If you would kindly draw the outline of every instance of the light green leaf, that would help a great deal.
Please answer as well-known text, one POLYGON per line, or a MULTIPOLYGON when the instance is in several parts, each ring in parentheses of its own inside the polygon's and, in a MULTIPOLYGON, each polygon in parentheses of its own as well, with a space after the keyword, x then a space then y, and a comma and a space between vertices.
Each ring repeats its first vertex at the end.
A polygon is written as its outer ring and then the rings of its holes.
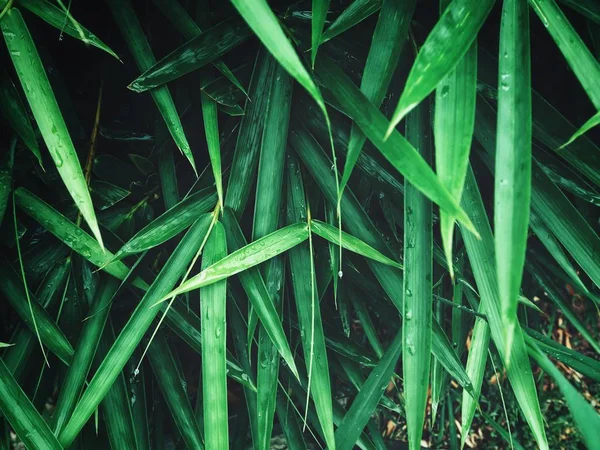
POLYGON ((0 27, 15 69, 43 138, 59 173, 67 189, 101 247, 103 248, 102 238, 99 229, 89 191, 75 149, 38 53, 32 38, 19 10, 13 6, 0 21, 0 27))
MULTIPOLYGON (((359 239, 345 232, 342 232, 342 247, 360 255, 399 269, 402 269, 402 265, 395 261, 387 257, 375 249, 359 239)), ((313 220, 311 223, 311 228, 314 233, 334 244, 339 245, 339 230, 333 226, 318 220, 313 220)))
POLYGON ((600 125, 600 110, 592 117, 581 126, 569 139, 569 140, 559 147, 559 151, 560 150, 569 145, 588 131, 598 125, 600 125))
POLYGON ((445 10, 420 50, 408 77, 405 88, 385 133, 385 140, 389 137, 398 123, 404 118, 406 114, 430 94, 442 80, 446 76, 453 70, 470 48, 486 18, 494 4, 494 0, 453 0, 445 10))
POLYGON ((504 324, 507 362, 509 361, 514 329, 516 325, 518 300, 524 267, 527 242, 531 189, 531 149, 532 135, 531 112, 531 70, 529 36, 529 8, 526 0, 504 0, 500 36, 500 51, 497 129, 502 131, 497 133, 494 198, 494 224, 496 261, 502 320, 504 324))

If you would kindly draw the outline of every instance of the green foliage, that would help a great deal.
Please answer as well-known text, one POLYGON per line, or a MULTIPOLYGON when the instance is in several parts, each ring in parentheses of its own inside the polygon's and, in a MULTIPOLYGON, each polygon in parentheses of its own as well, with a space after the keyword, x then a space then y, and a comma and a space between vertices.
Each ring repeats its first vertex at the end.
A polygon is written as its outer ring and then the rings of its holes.
POLYGON ((178 0, 83 2, 56 0, 0 0, 0 322, 0 450, 21 444, 30 449, 269 449, 285 438, 287 449, 383 450, 404 441, 414 450, 425 440, 430 448, 599 448, 600 340, 600 239, 598 233, 600 194, 600 83, 599 40, 600 9, 594 1, 550 0, 332 0, 207 2, 178 0))

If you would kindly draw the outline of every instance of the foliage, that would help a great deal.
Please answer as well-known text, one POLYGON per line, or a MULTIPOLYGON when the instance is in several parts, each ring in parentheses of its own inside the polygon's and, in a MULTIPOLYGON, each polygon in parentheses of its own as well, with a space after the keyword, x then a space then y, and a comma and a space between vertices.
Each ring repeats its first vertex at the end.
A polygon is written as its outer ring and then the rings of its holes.
POLYGON ((287 449, 395 449, 403 441, 413 450, 425 443, 431 447, 600 448, 599 385, 600 249, 599 224, 600 154, 597 131, 600 103, 600 10, 593 0, 400 0, 304 1, 112 0, 92 3, 45 0, 0 0, 0 61, 0 204, 2 329, 0 339, 0 450, 22 443, 28 448, 197 449, 270 449, 283 436, 287 449))

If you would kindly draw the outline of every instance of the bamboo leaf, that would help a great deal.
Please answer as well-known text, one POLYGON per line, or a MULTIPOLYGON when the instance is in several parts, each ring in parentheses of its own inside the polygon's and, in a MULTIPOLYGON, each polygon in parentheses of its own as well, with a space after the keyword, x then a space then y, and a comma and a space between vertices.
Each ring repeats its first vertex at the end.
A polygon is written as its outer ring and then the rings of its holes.
MULTIPOLYGON (((335 179, 331 171, 331 162, 325 155, 319 145, 301 124, 293 130, 290 137, 291 144, 309 171, 322 192, 331 205, 335 205, 337 201, 337 193, 335 179)), ((391 250, 349 189, 342 196, 341 206, 344 213, 345 223, 350 233, 384 254, 391 255, 391 250)), ((438 323, 434 320, 432 328, 433 333, 432 352, 448 372, 456 379, 459 384, 469 391, 472 390, 471 383, 448 339, 438 323)), ((368 259, 367 263, 378 281, 398 311, 403 312, 403 299, 402 274, 396 268, 368 259)))
MULTIPOLYGON (((226 317, 225 313, 226 301, 226 288, 227 284, 224 280, 201 289, 202 349, 202 378, 204 411, 208 412, 204 417, 204 426, 205 444, 207 448, 229 448, 228 430, 226 360, 226 317)), ((222 225, 217 221, 206 243, 202 264, 203 269, 209 267, 226 256, 227 251, 225 231, 222 225)))
POLYGON ((323 34, 321 42, 323 43, 335 37, 359 23, 382 8, 383 0, 354 0, 330 26, 323 34))
POLYGON ((565 147, 573 143, 577 139, 583 135, 591 129, 600 124, 600 112, 598 112, 582 125, 569 139, 569 140, 559 147, 559 150, 561 150, 565 147))
POLYGON ((223 208, 223 192, 221 170, 221 157, 218 124, 218 115, 216 102, 210 98, 203 92, 201 94, 202 112, 209 155, 218 197, 218 203, 221 209, 223 208))
POLYGON ((120 59, 113 50, 92 33, 80 24, 72 17, 70 13, 65 14, 65 11, 46 0, 19 0, 18 4, 33 13, 52 26, 56 28, 61 32, 80 40, 86 44, 96 47, 112 56, 118 60, 120 59))
MULTIPOLYGON (((307 396, 312 397, 318 417, 328 448, 332 450, 336 449, 336 441, 334 437, 332 403, 331 387, 330 383, 328 361, 324 338, 320 307, 316 291, 316 285, 311 240, 308 244, 301 244, 292 249, 289 254, 290 270, 300 329, 300 333, 306 366, 308 370, 307 396)), ((306 223, 309 218, 308 206, 306 202, 303 183, 296 155, 289 155, 287 169, 287 217, 288 223, 306 223)))
POLYGON ((76 346, 73 360, 65 376, 63 385, 58 397, 53 417, 54 423, 54 434, 58 435, 70 417, 83 388, 90 369, 110 311, 110 305, 119 285, 116 279, 112 277, 106 277, 101 281, 89 310, 88 318, 85 322, 76 346))
POLYGON ((241 121, 229 181, 226 192, 225 205, 235 211, 237 216, 240 217, 246 206, 255 175, 261 141, 265 124, 265 115, 271 96, 273 84, 273 75, 276 64, 275 60, 265 51, 259 50, 256 59, 250 83, 249 92, 250 97, 246 101, 245 114, 241 121))
POLYGON ((316 67, 317 73, 323 82, 336 98, 346 113, 358 124, 361 129, 382 154, 401 174, 429 198, 452 214, 456 214, 459 221, 475 232, 468 217, 442 185, 431 169, 408 141, 399 132, 394 131, 388 140, 382 140, 387 121, 384 117, 331 59, 321 56, 316 67))
MULTIPOLYGON (((15 199, 18 206, 68 246, 92 263, 118 279, 123 280, 127 275, 128 269, 121 261, 111 261, 114 257, 112 253, 107 250, 103 251, 97 241, 70 221, 59 212, 30 192, 23 188, 18 188, 15 192, 15 199)), ((142 280, 136 279, 131 282, 138 287, 148 286, 142 280)))
POLYGON ((20 97, 14 84, 7 74, 5 74, 0 84, 0 110, 10 125, 20 138, 31 151, 36 158, 39 164, 43 167, 42 159, 38 143, 36 138, 35 133, 24 105, 20 97))
MULTIPOLYGON (((376 108, 380 107, 399 60, 403 48, 408 36, 408 31, 416 4, 415 0, 398 1, 390 0, 384 0, 373 36, 362 77, 360 89, 376 108)), ((354 123, 351 130, 346 160, 341 185, 341 191, 346 186, 364 144, 366 137, 354 123)))
POLYGON ((237 274, 262 263, 288 250, 305 241, 308 237, 308 226, 303 222, 289 225, 232 252, 228 255, 205 269, 195 276, 190 278, 164 297, 161 301, 176 295, 207 286, 237 274))
POLYGON ((385 140, 389 137, 396 126, 406 115, 411 110, 431 93, 436 87, 456 66, 468 51, 476 37, 478 32, 494 4, 494 0, 453 0, 447 7, 420 50, 408 77, 404 90, 385 134, 385 140))
POLYGON ((312 10, 311 31, 312 29, 311 38, 311 64, 314 69, 314 66, 323 31, 324 24, 325 24, 330 3, 330 0, 312 0, 312 10))
MULTIPOLYGON (((425 196, 407 180, 405 180, 404 213, 404 290, 402 340, 404 390, 405 396, 407 428, 409 448, 419 450, 425 417, 429 386, 432 336, 433 264, 432 206, 425 196)), ((426 162, 431 161, 432 153, 431 133, 429 129, 429 108, 427 102, 423 102, 407 116, 406 127, 407 138, 415 147, 426 162)))
MULTIPOLYGON (((375 249, 359 239, 345 232, 342 232, 342 247, 353 252, 361 255, 365 257, 402 270, 402 265, 384 255, 375 249)), ((311 228, 313 232, 330 242, 339 245, 339 230, 333 226, 318 220, 311 220, 311 228)))
MULTIPOLYGON (((155 63, 155 58, 130 1, 108 0, 109 7, 118 26, 140 71, 146 70, 155 63)), ((197 173, 193 155, 185 134, 176 108, 167 86, 150 91, 153 99, 172 137, 180 151, 185 155, 195 172, 197 173)))
POLYGON ((145 333, 160 310, 151 306, 166 293, 171 290, 177 281, 185 272, 190 262, 196 253, 210 225, 210 219, 199 219, 188 231, 168 260, 144 296, 120 333, 82 395, 71 417, 59 435, 59 440, 63 446, 67 447, 72 443, 110 388, 142 339, 145 333))
POLYGON ((18 436, 27 448, 42 448, 50 450, 60 450, 63 448, 57 440, 42 417, 10 373, 3 360, 0 360, 0 409, 8 420, 18 436))
POLYGON ((49 350, 55 354, 65 364, 69 365, 73 357, 74 351, 67 338, 55 322, 44 309, 32 293, 29 294, 30 302, 30 307, 25 293, 23 283, 5 258, 1 258, 0 263, 3 275, 3 281, 0 285, 0 290, 8 302, 21 319, 49 350))
POLYGON ((298 83, 303 86, 312 97, 323 112, 327 115, 324 101, 317 86, 304 66, 295 50, 285 34, 279 23, 277 18, 265 0, 256 0, 252 2, 248 2, 245 0, 232 0, 232 3, 251 29, 273 56, 298 83))
POLYGON ((12 137, 9 149, 0 156, 0 224, 1 226, 9 201, 10 195, 12 190, 14 155, 15 148, 17 140, 16 137, 12 137))
MULTIPOLYGON (((269 337, 294 375, 298 377, 297 369, 279 317, 262 277, 257 268, 251 267, 239 273, 239 279, 250 301, 269 337)), ((226 208, 223 218, 223 224, 226 230, 228 249, 233 252, 226 258, 236 255, 234 259, 242 256, 238 250, 252 246, 256 249, 256 244, 262 241, 273 241, 273 236, 281 236, 287 234, 291 230, 292 239, 284 242, 285 247, 278 247, 278 251, 292 244, 294 239, 297 245, 308 237, 308 232, 306 224, 297 224, 283 228, 247 245, 239 225, 232 211, 226 208)), ((257 265, 277 255, 273 254, 263 260, 256 260, 257 265)), ((262 257, 269 256, 262 250, 258 253, 262 257)), ((225 257, 221 262, 213 264, 212 269, 226 259, 225 257)), ((250 257, 246 262, 250 262, 254 259, 250 257)))
POLYGON ((215 193, 213 188, 208 188, 191 195, 178 203, 147 225, 135 235, 115 254, 114 259, 119 260, 128 255, 139 253, 157 246, 176 236, 191 225, 200 217, 206 217, 207 213, 213 209, 217 200, 215 193))
POLYGON ((244 22, 236 18, 225 20, 185 43, 157 62, 153 61, 140 70, 145 70, 140 76, 130 83, 129 88, 136 92, 142 92, 159 87, 216 60, 251 37, 251 32, 244 22))
MULTIPOLYGON (((477 80, 477 42, 475 41, 453 70, 442 79, 436 89, 435 103, 434 133, 436 150, 435 155, 437 173, 441 183, 445 186, 456 201, 460 202, 468 165, 475 121, 475 107, 477 80)), ((444 251, 451 276, 453 275, 452 250, 455 218, 444 210, 440 210, 440 231, 442 238, 444 251)), ((440 2, 442 9, 449 4, 449 0, 444 0, 440 2)))
POLYGON ((185 444, 190 448, 202 450, 203 448, 201 434, 186 392, 173 355, 164 336, 159 332, 153 340, 148 351, 149 360, 156 378, 159 387, 164 397, 169 410, 185 444))
POLYGON ((103 249, 103 244, 86 181, 83 174, 75 149, 43 66, 32 38, 19 10, 13 6, 0 21, 0 26, 15 69, 43 138, 58 171, 67 189, 101 247, 103 249))
POLYGON ((600 111, 600 87, 597 82, 600 75, 600 63, 589 50, 579 35, 562 12, 554 0, 528 0, 532 7, 554 40, 592 102, 596 109, 600 111))
POLYGON ((600 416, 597 412, 571 384, 564 376, 559 369, 555 367, 545 355, 534 345, 530 345, 531 355, 544 371, 554 379, 564 396, 570 411, 586 444, 589 449, 600 449, 600 416))
POLYGON ((498 117, 497 128, 503 132, 497 133, 494 198, 494 215, 495 249, 502 321, 504 322, 507 361, 509 361, 514 330, 517 320, 517 305, 525 262, 531 192, 531 93, 529 29, 529 10, 526 0, 504 0, 500 36, 500 57, 499 71, 500 85, 498 91, 498 117))
POLYGON ((490 328, 491 336, 503 360, 515 396, 540 448, 549 449, 545 433, 542 416, 530 364, 527 355, 522 331, 519 322, 515 324, 514 335, 510 352, 510 361, 507 357, 507 352, 503 321, 502 320, 496 271, 490 268, 495 263, 494 244, 493 237, 485 209, 472 170, 469 168, 462 199, 462 204, 473 219, 481 233, 481 240, 477 240, 469 233, 465 233, 461 230, 469 259, 481 298, 480 312, 486 312, 490 328))
POLYGON ((351 450, 354 446, 385 390, 393 374, 397 362, 401 354, 403 341, 402 337, 403 331, 400 330, 388 347, 382 359, 372 371, 366 381, 335 433, 337 448, 340 450, 351 450))

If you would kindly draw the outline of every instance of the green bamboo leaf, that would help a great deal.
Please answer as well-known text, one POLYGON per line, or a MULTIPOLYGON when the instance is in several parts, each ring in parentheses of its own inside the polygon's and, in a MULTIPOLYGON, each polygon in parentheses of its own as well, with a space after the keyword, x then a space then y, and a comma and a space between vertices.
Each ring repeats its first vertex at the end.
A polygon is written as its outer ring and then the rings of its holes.
MULTIPOLYGON (((140 71, 145 71, 155 63, 155 57, 147 40, 130 1, 107 0, 114 18, 140 71)), ((196 173, 196 168, 193 155, 185 134, 176 108, 168 88, 165 86, 151 91, 153 99, 172 137, 180 151, 185 155, 196 173)))
POLYGON ((218 203, 221 209, 223 208, 223 192, 221 170, 221 156, 219 135, 218 120, 217 103, 209 97, 203 92, 201 92, 202 113, 204 124, 205 132, 210 159, 218 197, 218 203))
POLYGON ((306 223, 296 223, 282 228, 236 250, 203 270, 183 283, 171 292, 163 297, 162 301, 173 296, 178 295, 207 286, 256 266, 288 250, 305 241, 308 237, 308 227, 306 223))
POLYGON ((232 0, 232 3, 251 29, 273 56, 298 83, 303 86, 312 97, 325 115, 327 114, 325 104, 320 92, 317 86, 303 64, 291 43, 281 27, 277 18, 265 0, 256 0, 250 3, 244 0, 232 0))
POLYGON ((481 298, 480 312, 487 315, 491 336, 503 360, 515 396, 540 448, 549 449, 547 442, 536 389, 520 324, 516 322, 509 361, 507 354, 504 326, 502 319, 496 272, 493 267, 495 262, 494 241, 490 226, 476 182, 473 172, 469 169, 462 198, 462 204, 473 219, 480 231, 481 239, 477 239, 469 233, 461 231, 469 259, 481 298))
POLYGON ((35 133, 24 105, 15 86, 9 76, 5 73, 0 84, 0 110, 12 128, 19 137, 31 151, 36 158, 39 164, 43 167, 42 159, 38 143, 36 138, 35 133))
MULTIPOLYGON (((158 151, 157 159, 158 171, 160 180, 161 188, 165 210, 169 209, 176 205, 180 200, 178 182, 173 152, 165 142, 158 151)), ((162 142, 167 132, 165 127, 159 120, 155 120, 155 127, 158 136, 162 142)))
MULTIPOLYGON (((407 431, 410 450, 419 450, 425 417, 430 374, 432 328, 432 305, 433 253, 432 206, 425 196, 414 186, 405 179, 404 214, 404 300, 402 350, 404 388, 406 408, 407 431)), ((431 133, 429 129, 429 102, 423 102, 406 117, 406 137, 415 147, 426 162, 431 161, 432 151, 431 133)))
MULTIPOLYGON (((263 237, 277 229, 280 216, 283 193, 283 178, 285 171, 285 157, 292 96, 293 81, 281 65, 276 65, 274 69, 271 94, 268 102, 265 123, 270 125, 265 127, 263 132, 258 170, 252 233, 253 240, 263 237)), ((279 370, 279 353, 271 341, 265 328, 260 324, 259 329, 257 365, 257 383, 258 387, 257 408, 261 413, 257 419, 258 442, 255 447, 260 450, 266 450, 270 448, 271 437, 277 401, 277 389, 279 370)), ((283 256, 272 259, 261 267, 268 293, 272 299, 279 317, 282 317, 283 291, 285 272, 283 256)), ((257 317, 256 312, 252 307, 253 316, 257 317)))
POLYGON ((497 128, 503 131, 497 134, 494 197, 494 213, 495 249, 502 320, 504 324, 507 362, 509 361, 513 335, 517 320, 517 301, 520 289, 525 262, 531 192, 531 146, 532 136, 531 113, 531 70, 529 36, 529 9, 526 0, 504 0, 500 36, 500 56, 499 71, 500 85, 498 91, 498 117, 497 128))
POLYGON ((565 377, 557 367, 553 365, 547 357, 534 345, 530 345, 531 355, 544 371, 554 379, 564 396, 570 411, 587 447, 595 450, 600 449, 600 416, 594 408, 573 386, 565 377))
POLYGON ((68 11, 67 15, 63 10, 47 0, 19 0, 18 4, 33 13, 52 26, 60 30, 61 34, 64 33, 82 41, 87 45, 91 45, 104 51, 118 60, 120 59, 113 50, 92 33, 76 21, 68 11))
POLYGON ((581 322, 577 316, 561 297, 559 289, 554 284, 541 267, 536 262, 530 261, 527 267, 529 271, 537 282, 543 289, 547 297, 560 309, 564 316, 582 336, 599 355, 600 353, 600 345, 594 336, 590 333, 585 325, 581 322))
MULTIPOLYGON (((600 174, 596 169, 600 163, 600 148, 590 139, 586 136, 582 136, 563 149, 558 150, 571 136, 577 132, 577 127, 570 122, 555 108, 536 91, 532 90, 533 135, 535 139, 543 144, 561 158, 568 162, 571 166, 600 186, 600 174)), ((478 77, 484 91, 489 91, 494 100, 498 96, 497 59, 480 47, 478 56, 479 60, 478 77)), ((477 101, 477 115, 488 112, 491 108, 479 97, 477 101)), ((477 123, 476 131, 481 128, 477 123)))
MULTIPOLYGON (((15 192, 15 199, 18 206, 68 246, 98 267, 102 267, 104 271, 121 280, 125 279, 129 270, 121 261, 111 261, 115 257, 110 251, 102 249, 96 240, 45 202, 24 188, 18 188, 15 192)), ((138 287, 148 286, 140 279, 136 279, 131 282, 138 287)))
POLYGON ((292 100, 293 80, 280 65, 276 65, 273 72, 271 93, 268 103, 266 115, 264 121, 265 125, 260 146, 260 160, 258 166, 255 207, 253 221, 253 240, 264 236, 276 230, 279 219, 279 213, 282 202, 282 190, 287 138, 292 100))
MULTIPOLYGON (((187 308, 186 304, 174 302, 170 307, 164 321, 166 325, 196 352, 202 354, 202 339, 200 331, 201 324, 201 320, 193 310, 187 308)), ((234 356, 227 350, 226 354, 227 360, 227 373, 228 377, 255 392, 257 389, 250 377, 242 368, 234 356)), ((167 304, 164 305, 161 310, 164 314, 167 304)))
POLYGON ((325 24, 330 3, 330 0, 312 0, 311 40, 311 64, 314 69, 314 66, 323 31, 324 25, 325 24))
MULTIPOLYGON (((295 362, 276 309, 258 268, 251 267, 239 273, 239 279, 250 301, 269 337, 296 377, 298 374, 295 362)), ((239 252, 240 249, 253 246, 262 241, 271 241, 274 235, 282 236, 291 230, 292 239, 296 238, 296 243, 300 243, 308 237, 308 230, 306 224, 299 224, 285 227, 248 245, 232 210, 225 208, 223 219, 223 224, 226 230, 228 248, 233 252, 227 258, 239 252)), ((273 254, 268 258, 256 261, 257 265, 277 255, 273 254)), ((285 247, 279 247, 278 250, 287 247, 292 244, 291 240, 283 243, 285 247)), ((265 252, 261 249, 260 254, 266 257, 265 252)), ((216 267, 220 262, 210 267, 216 267)), ((248 262, 254 258, 249 258, 248 262)))
MULTIPOLYGON (((178 1, 162 0, 154 0, 154 2, 161 11, 169 20, 183 35, 188 40, 192 40, 203 32, 193 19, 187 14, 186 10, 182 7, 178 1)), ((241 83, 223 61, 218 60, 213 62, 214 67, 218 69, 228 80, 228 81, 234 85, 245 95, 248 95, 241 83)))
POLYGON ((387 141, 382 139, 387 121, 384 117, 331 59, 322 55, 317 64, 317 73, 323 82, 336 98, 344 110, 359 126, 365 134, 391 164, 408 180, 429 198, 450 213, 455 214, 458 220, 474 232, 476 232, 467 216, 436 176, 432 170, 409 142, 398 132, 394 131, 387 141))
POLYGON ((411 70, 404 90, 385 134, 385 140, 389 137, 398 123, 403 119, 406 114, 430 94, 436 87, 456 66, 468 51, 476 37, 478 32, 494 5, 494 0, 453 0, 447 7, 426 40, 418 54, 411 70))
POLYGON ((533 211, 530 214, 530 227, 540 241, 552 257, 569 277, 577 287, 589 296, 589 290, 581 280, 577 271, 569 259, 564 252, 562 247, 559 242, 541 218, 533 211))
MULTIPOLYGON (((129 386, 125 378, 125 373, 121 371, 103 399, 100 405, 104 419, 111 449, 116 450, 126 450, 138 447, 137 443, 131 408, 131 403, 138 400, 130 399, 129 391, 129 386)), ((106 356, 114 340, 114 332, 111 321, 109 319, 97 347, 94 360, 97 367, 106 356)))
MULTIPOLYGON (((228 431, 226 359, 226 318, 225 314, 226 300, 226 281, 224 280, 201 289, 202 349, 202 377, 204 412, 204 426, 205 444, 207 448, 229 448, 228 431)), ((206 268, 225 257, 227 253, 226 238, 223 226, 217 221, 207 241, 201 267, 206 268)))
POLYGON ((284 398, 284 394, 278 393, 277 396, 277 415, 283 431, 286 436, 286 438, 289 450, 307 450, 306 442, 305 442, 302 430, 295 414, 294 405, 290 402, 288 398, 284 398))
MULTIPOLYGON (((319 145, 302 124, 292 130, 290 137, 291 144, 309 171, 322 192, 331 205, 335 205, 337 201, 337 193, 334 175, 331 172, 331 162, 325 155, 319 145)), ((385 255, 391 255, 392 251, 384 241, 381 234, 348 188, 342 196, 341 206, 344 213, 345 223, 350 233, 385 255)), ((433 329, 432 352, 444 367, 457 381, 464 388, 471 392, 471 383, 448 339, 438 323, 434 320, 433 329)), ((403 312, 403 299, 402 274, 398 269, 367 259, 367 263, 378 281, 398 311, 403 312)))
POLYGON ((210 224, 210 218, 204 218, 197 221, 188 231, 170 257, 138 305, 112 346, 82 395, 71 417, 59 435, 59 440, 63 446, 67 447, 72 443, 110 388, 126 364, 160 310, 151 306, 166 293, 172 289, 177 281, 184 273, 201 244, 210 224))
MULTIPOLYGON (((270 450, 271 437, 274 421, 274 413, 277 407, 278 397, 279 354, 276 346, 272 343, 264 326, 260 325, 259 330, 257 362, 257 410, 262 412, 257 418, 258 441, 257 448, 261 450, 270 450)), ((283 299, 282 281, 285 276, 285 267, 282 255, 267 262, 264 270, 267 290, 273 301, 279 317, 282 317, 283 299)), ((278 415, 281 419, 281 414, 278 410, 278 415)))
POLYGON ((525 338, 528 345, 532 342, 546 354, 572 368, 578 372, 590 378, 595 381, 600 381, 600 362, 566 347, 530 328, 523 328, 526 333, 525 338))
POLYGON ((466 370, 473 383, 474 395, 470 396, 465 390, 462 395, 461 416, 461 449, 464 448, 465 442, 469 435, 469 433, 476 409, 479 403, 479 398, 484 377, 490 338, 490 330, 488 324, 484 319, 477 317, 472 332, 471 343, 467 360, 466 370))
POLYGON ((7 208, 12 188, 13 175, 14 153, 17 141, 16 137, 13 137, 10 142, 8 151, 4 151, 0 158, 0 225, 1 225, 7 208))
MULTIPOLYGON (((474 130, 477 83, 477 41, 475 40, 469 49, 461 59, 453 70, 442 79, 436 89, 435 103, 434 133, 436 150, 435 155, 437 174, 441 182, 448 190, 456 201, 460 201, 469 160, 469 156, 474 130)), ((440 233, 442 237, 444 251, 451 276, 453 276, 452 251, 455 218, 444 210, 440 210, 440 233)), ((442 10, 448 5, 449 0, 444 0, 439 3, 442 10)))
MULTIPOLYGON (((68 285, 68 279, 70 275, 71 263, 71 259, 68 258, 52 267, 41 283, 40 287, 36 292, 36 296, 42 307, 52 315, 57 311, 58 302, 62 299, 68 285)), ((37 344, 37 337, 25 326, 20 326, 15 332, 11 338, 11 342, 15 344, 11 349, 4 351, 2 358, 7 367, 17 381, 20 380, 31 357, 35 354, 34 349, 37 344)))
POLYGON ((582 125, 569 139, 569 140, 560 146, 559 149, 560 150, 574 142, 577 139, 596 126, 600 125, 600 112, 598 112, 582 125))
MULTIPOLYGON (((305 362, 308 369, 308 376, 307 395, 313 399, 319 422, 323 431, 327 447, 332 450, 336 448, 333 425, 332 398, 327 354, 325 346, 320 307, 317 294, 312 249, 312 240, 307 244, 302 244, 292 249, 289 254, 290 271, 300 330, 305 362)), ((305 223, 310 219, 299 165, 296 155, 288 155, 287 172, 287 223, 305 223)))
MULTIPOLYGON (((375 107, 379 108, 383 100, 399 60, 403 48, 408 36, 408 31, 416 4, 415 0, 398 1, 390 0, 384 0, 373 36, 361 81, 360 89, 375 107)), ((353 122, 351 130, 346 160, 340 189, 343 190, 349 180, 365 141, 366 137, 353 122)))
POLYGON ((367 422, 368 422, 392 376, 397 362, 401 354, 403 341, 402 336, 403 332, 400 330, 388 347, 382 359, 372 371, 359 393, 352 403, 342 422, 335 432, 337 448, 340 450, 351 450, 354 446, 367 422))
POLYGON ((203 450, 201 433, 192 408, 190 404, 186 390, 184 388, 183 379, 179 372, 173 355, 163 334, 159 332, 154 338, 149 348, 148 355, 150 363, 159 387, 164 397, 174 422, 181 434, 182 439, 189 448, 203 450))
POLYGON ((99 210, 102 211, 109 208, 129 196, 131 192, 120 187, 100 180, 95 180, 90 183, 90 192, 99 210))
POLYGON ((10 305, 35 335, 39 337, 40 341, 63 362, 68 365, 72 360, 74 351, 66 336, 42 306, 32 293, 29 294, 30 306, 24 290, 23 282, 4 257, 0 262, 3 275, 3 281, 0 285, 0 290, 10 305))
POLYGON ((87 185, 77 155, 67 128, 32 38, 19 10, 13 7, 5 14, 0 23, 4 38, 16 71, 38 126, 59 173, 69 192, 98 242, 103 249, 103 244, 87 185))
POLYGON ((54 423, 53 429, 55 436, 59 434, 70 417, 82 391, 89 371, 91 367, 98 344, 102 336, 110 308, 111 303, 119 285, 118 281, 112 277, 106 277, 100 283, 90 309, 77 343, 73 360, 65 376, 56 404, 53 417, 54 423))
POLYGON ((250 97, 246 101, 245 113, 240 124, 240 130, 237 137, 236 146, 226 193, 225 206, 233 209, 239 218, 245 209, 254 180, 265 122, 265 112, 268 108, 273 82, 273 75, 276 64, 275 60, 265 51, 259 50, 255 63, 250 83, 249 92, 250 97))
POLYGON ((121 247, 114 257, 115 260, 119 260, 128 255, 139 253, 157 246, 176 236, 191 225, 200 217, 206 217, 208 212, 214 208, 217 198, 214 189, 211 187, 193 194, 178 203, 147 225, 121 247))
MULTIPOLYGON (((535 159, 532 165, 532 182, 531 205, 533 211, 539 216, 544 218, 545 224, 597 286, 600 286, 600 239, 585 219, 564 194, 542 169, 535 159)), ((488 138, 495 135, 496 131, 495 125, 491 119, 494 110, 484 101, 478 104, 477 115, 476 137, 488 153, 490 157, 484 157, 484 161, 491 167, 495 149, 493 141, 488 138)))
POLYGON ((528 0, 532 7, 554 40, 584 89, 596 109, 600 111, 600 87, 597 81, 600 76, 600 62, 594 57, 581 38, 560 9, 554 0, 528 0))
MULTIPOLYGON (((342 247, 353 252, 382 263, 402 270, 403 266, 397 262, 389 258, 359 239, 345 232, 342 232, 342 247)), ((339 245, 339 230, 333 226, 318 220, 311 220, 311 228, 314 233, 334 244, 339 245)))
POLYGON ((383 0, 354 0, 329 27, 322 35, 321 44, 335 37, 359 23, 382 8, 383 0))
POLYGON ((143 92, 154 89, 163 85, 216 60, 247 40, 251 35, 250 29, 238 18, 232 18, 224 21, 207 30, 182 45, 157 62, 153 61, 140 70, 145 70, 140 76, 130 83, 129 88, 136 92, 143 92))
POLYGON ((42 417, 10 373, 3 360, 0 360, 0 409, 6 417, 19 438, 28 449, 40 448, 51 450, 60 450, 63 448, 59 443, 42 417))

